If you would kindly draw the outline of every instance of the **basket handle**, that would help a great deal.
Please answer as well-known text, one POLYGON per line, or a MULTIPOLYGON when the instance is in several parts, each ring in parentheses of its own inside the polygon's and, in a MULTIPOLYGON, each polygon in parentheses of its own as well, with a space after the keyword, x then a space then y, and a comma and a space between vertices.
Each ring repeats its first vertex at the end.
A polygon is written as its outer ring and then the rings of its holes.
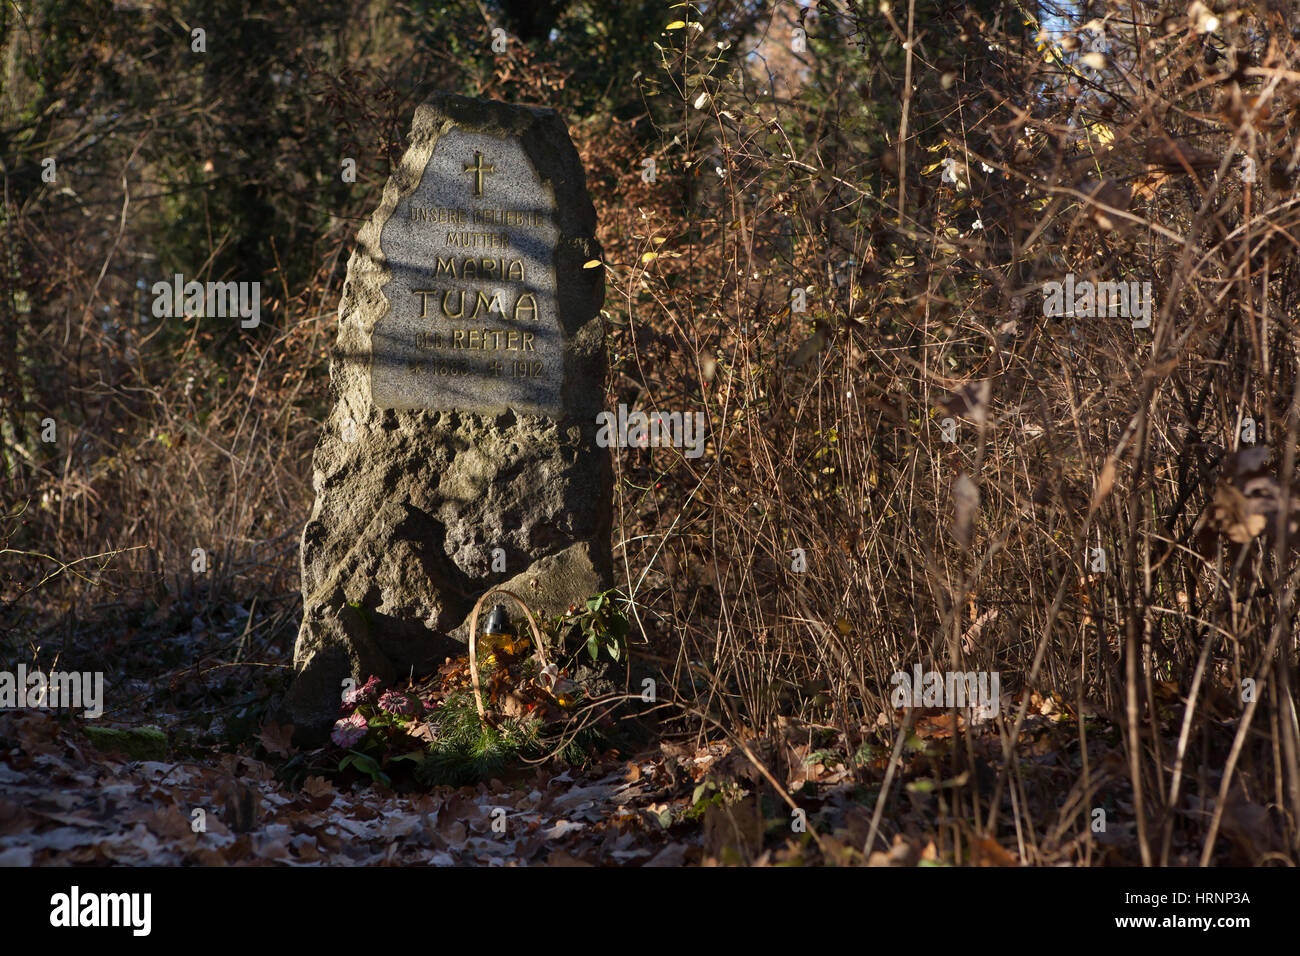
POLYGON ((482 606, 487 599, 495 595, 503 595, 513 600, 523 609, 533 635, 535 654, 540 666, 544 671, 549 665, 545 653, 541 631, 533 613, 527 603, 519 596, 513 592, 503 588, 493 588, 484 593, 476 602, 472 611, 469 638, 469 654, 472 683, 477 711, 481 720, 488 720, 482 697, 476 651, 479 614, 482 606))

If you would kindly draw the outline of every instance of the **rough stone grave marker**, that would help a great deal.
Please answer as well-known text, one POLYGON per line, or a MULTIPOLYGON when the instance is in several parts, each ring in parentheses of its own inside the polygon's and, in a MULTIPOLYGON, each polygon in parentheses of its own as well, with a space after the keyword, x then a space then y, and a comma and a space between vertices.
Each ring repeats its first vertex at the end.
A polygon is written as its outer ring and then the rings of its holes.
POLYGON ((610 586, 611 475, 608 453, 595 445, 596 419, 604 400, 603 268, 583 268, 601 255, 594 238, 595 217, 576 150, 555 112, 439 94, 416 110, 409 148, 384 189, 380 207, 359 233, 340 303, 338 336, 331 363, 332 406, 312 461, 316 501, 302 537, 303 621, 295 650, 295 677, 281 716, 310 736, 325 731, 337 715, 343 680, 376 674, 386 680, 427 671, 464 640, 472 604, 485 589, 499 584, 517 592, 540 614, 555 614, 610 586))

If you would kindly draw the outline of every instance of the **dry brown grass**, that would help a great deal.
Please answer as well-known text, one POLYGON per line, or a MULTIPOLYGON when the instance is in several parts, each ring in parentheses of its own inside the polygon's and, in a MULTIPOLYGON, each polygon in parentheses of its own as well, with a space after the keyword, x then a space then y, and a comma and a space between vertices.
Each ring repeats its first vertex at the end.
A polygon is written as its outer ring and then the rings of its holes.
MULTIPOLYGON (((1295 695, 1294 527, 1269 516, 1287 511, 1296 439, 1296 144, 1290 132, 1300 115, 1296 41, 1277 13, 1249 6, 1207 40, 1181 13, 1112 5, 1106 23, 1110 65, 1103 71, 1042 61, 1030 30, 1002 32, 975 17, 926 25, 965 35, 965 58, 944 64, 919 60, 901 149, 898 112, 862 107, 897 90, 898 42, 853 61, 808 58, 823 96, 771 100, 755 91, 758 76, 709 76, 707 38, 677 46, 668 75, 708 78, 664 90, 684 103, 656 153, 667 182, 640 184, 638 155, 610 155, 623 186, 601 211, 616 339, 612 404, 707 413, 710 453, 694 462, 667 448, 618 454, 621 583, 633 597, 646 652, 667 665, 700 734, 771 737, 791 718, 822 730, 849 754, 865 740, 894 750, 884 788, 894 787, 905 714, 888 703, 892 672, 924 669, 997 671, 1015 704, 997 723, 1002 742, 994 792, 956 788, 948 811, 988 835, 1012 826, 1024 860, 1094 860, 1089 809, 1105 802, 1132 830, 1119 858, 1139 863, 1223 860, 1223 809, 1245 801, 1271 821, 1244 860, 1295 860, 1300 793, 1295 695), (1156 302, 1149 330, 1121 318, 1044 318, 1042 285, 1069 272, 1082 279, 1151 281, 1156 302), (1023 727, 1052 694, 1070 717, 1059 729, 1056 785, 1026 783, 1023 727), (1231 470, 1246 415, 1274 456, 1267 468, 1231 470), (1239 156, 1273 174, 1243 185, 1239 156), (808 312, 791 313, 791 288, 806 288, 808 312), (943 441, 942 419, 956 420, 956 442, 943 441), (806 553, 807 572, 792 571, 794 548, 806 553), (943 182, 943 162, 954 161, 957 182, 943 182)), ((975 751, 968 740, 942 753, 944 778, 973 770, 975 751)), ((863 25, 841 16, 814 27, 827 44, 863 25)), ((890 813, 873 838, 888 847, 890 813)))

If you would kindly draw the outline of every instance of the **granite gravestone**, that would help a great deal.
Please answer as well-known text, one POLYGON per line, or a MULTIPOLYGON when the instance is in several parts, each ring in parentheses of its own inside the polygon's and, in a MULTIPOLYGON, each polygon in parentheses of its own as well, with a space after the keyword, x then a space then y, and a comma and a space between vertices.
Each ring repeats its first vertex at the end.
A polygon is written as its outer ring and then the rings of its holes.
POLYGON ((577 152, 555 112, 439 94, 416 110, 409 148, 385 187, 379 209, 360 231, 340 302, 338 337, 331 363, 332 406, 313 458, 314 507, 302 537, 303 620, 295 650, 295 677, 281 715, 309 736, 318 736, 334 722, 344 678, 389 680, 429 670, 464 641, 473 602, 489 587, 503 585, 523 596, 538 614, 554 614, 610 586, 611 473, 608 453, 595 445, 596 417, 604 401, 605 357, 600 309, 605 291, 593 211, 577 152))

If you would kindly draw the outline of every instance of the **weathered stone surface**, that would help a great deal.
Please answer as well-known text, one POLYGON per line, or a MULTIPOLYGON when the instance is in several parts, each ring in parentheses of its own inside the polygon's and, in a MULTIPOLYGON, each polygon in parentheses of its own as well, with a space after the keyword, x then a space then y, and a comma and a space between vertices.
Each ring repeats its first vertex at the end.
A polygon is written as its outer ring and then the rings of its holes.
POLYGON ((611 474, 608 453, 595 445, 595 417, 604 399, 603 270, 581 268, 601 255, 594 239, 595 220, 577 153, 554 112, 439 95, 417 109, 407 153, 385 188, 379 210, 360 232, 340 304, 338 337, 331 365, 332 406, 312 461, 317 498, 302 538, 304 617, 295 653, 296 676, 282 714, 308 735, 319 735, 336 718, 343 677, 404 677, 436 666, 467 635, 467 615, 483 590, 508 582, 540 615, 556 614, 610 585, 611 474), (509 302, 504 314, 483 312, 470 323, 453 318, 458 291, 470 302, 481 292, 509 302), (490 361, 512 362, 512 351, 543 363, 541 375, 497 375, 490 361), (459 248, 448 243, 450 231, 497 233, 497 249, 459 248), (454 329, 477 328, 476 349, 450 347, 454 329), (462 360, 469 375, 430 375, 429 364, 462 360), (486 259, 505 261, 508 281, 480 277, 486 259), (458 211, 493 223, 483 228, 454 222, 458 211), (467 165, 494 168, 482 174, 482 196, 474 196, 477 176, 467 165), (524 294, 535 297, 536 311, 512 308, 524 294), (443 315, 441 291, 453 292, 453 306, 443 315), (494 548, 504 551, 504 570, 494 569, 494 548), (531 352, 518 348, 531 331, 531 352), (484 328, 495 333, 484 350, 484 328), (477 260, 467 279, 463 263, 477 260), (412 290, 440 290, 435 298, 412 290))

